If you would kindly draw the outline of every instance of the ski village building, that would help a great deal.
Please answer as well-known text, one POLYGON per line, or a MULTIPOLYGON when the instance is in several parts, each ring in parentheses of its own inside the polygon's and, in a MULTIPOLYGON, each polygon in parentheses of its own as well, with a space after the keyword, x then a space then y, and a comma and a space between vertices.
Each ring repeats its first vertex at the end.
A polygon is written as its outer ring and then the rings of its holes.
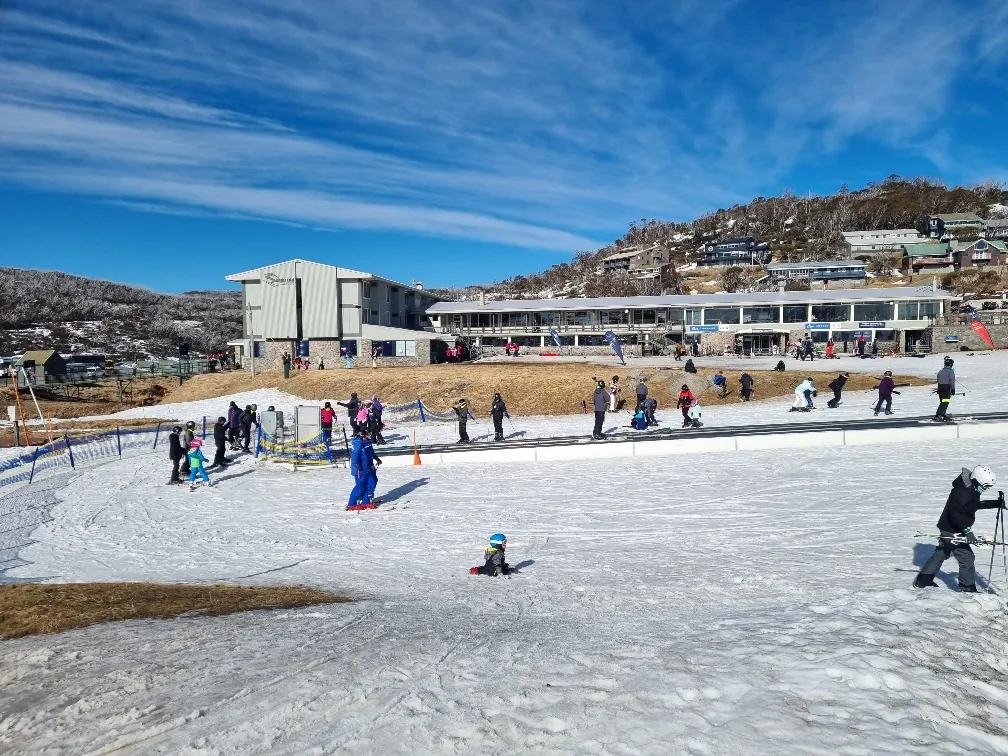
POLYGON ((697 344, 703 353, 718 353, 729 347, 756 354, 769 354, 810 333, 817 343, 833 338, 839 353, 863 333, 868 340, 878 340, 881 348, 908 351, 926 343, 936 351, 957 349, 958 342, 944 339, 954 332, 966 343, 972 333, 967 323, 949 323, 951 293, 933 287, 873 289, 866 288, 670 296, 513 300, 442 301, 419 285, 410 286, 360 271, 297 259, 227 276, 243 287, 244 337, 231 343, 239 362, 249 368, 248 354, 254 350, 257 369, 280 369, 283 353, 310 358, 314 366, 324 357, 327 367, 337 368, 345 354, 366 362, 376 353, 380 364, 416 365, 443 362, 448 345, 460 344, 483 353, 503 353, 507 340, 520 344, 524 353, 609 354, 604 334, 611 330, 622 341, 625 354, 633 356, 665 351, 672 343, 697 344), (561 347, 554 344, 553 331, 560 337, 561 347))

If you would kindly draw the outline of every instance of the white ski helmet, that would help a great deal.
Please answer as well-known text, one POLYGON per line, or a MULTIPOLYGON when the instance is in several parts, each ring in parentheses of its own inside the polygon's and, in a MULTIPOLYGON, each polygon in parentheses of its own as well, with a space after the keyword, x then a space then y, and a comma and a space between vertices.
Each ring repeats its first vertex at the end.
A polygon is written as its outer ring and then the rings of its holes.
POLYGON ((974 467, 970 474, 971 479, 984 490, 988 489, 996 485, 997 481, 995 474, 986 465, 979 465, 974 467))

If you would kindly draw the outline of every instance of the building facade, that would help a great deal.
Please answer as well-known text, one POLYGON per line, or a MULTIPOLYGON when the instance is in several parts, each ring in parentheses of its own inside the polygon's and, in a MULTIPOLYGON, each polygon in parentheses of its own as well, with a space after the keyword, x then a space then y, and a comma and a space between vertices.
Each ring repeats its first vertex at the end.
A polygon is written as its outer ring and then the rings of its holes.
POLYGON ((984 230, 985 221, 975 214, 970 212, 964 213, 950 213, 933 215, 929 217, 929 233, 931 237, 946 240, 960 236, 981 236, 984 230))
POLYGON ((706 243, 701 250, 696 264, 700 267, 729 266, 751 266, 767 264, 771 257, 768 243, 757 243, 753 237, 740 237, 706 243))
POLYGON ((609 330, 619 336, 626 353, 639 355, 672 342, 697 345, 706 351, 717 351, 736 344, 747 352, 762 353, 782 352, 787 344, 810 333, 815 341, 853 342, 861 334, 890 348, 909 349, 944 312, 952 295, 942 290, 897 288, 889 289, 847 289, 711 295, 496 301, 481 302, 437 302, 427 310, 435 330, 443 334, 464 334, 485 349, 503 351, 504 342, 512 339, 531 352, 558 352, 553 333, 560 337, 562 351, 585 355, 610 353, 603 335, 609 330))
POLYGON ((296 259, 228 276, 226 280, 241 284, 243 296, 243 338, 230 344, 239 363, 249 368, 254 358, 256 369, 280 369, 283 353, 308 357, 316 366, 322 358, 335 368, 345 354, 369 360, 375 350, 384 364, 421 364, 431 362, 431 339, 436 338, 425 311, 438 299, 421 289, 355 270, 296 259))
POLYGON ((950 272, 955 269, 956 262, 952 255, 949 242, 944 242, 936 240, 930 240, 923 242, 904 245, 904 255, 902 261, 902 267, 908 274, 929 274, 936 275, 950 272))
POLYGON ((634 277, 643 278, 658 277, 661 273, 661 269, 670 264, 670 256, 669 251, 664 245, 656 244, 649 247, 636 247, 618 252, 608 256, 602 260, 603 269, 605 273, 612 275, 626 274, 634 277))
POLYGON ((848 287, 863 286, 867 278, 867 268, 864 262, 853 260, 834 260, 830 261, 776 263, 765 266, 774 284, 785 283, 790 280, 804 280, 812 282, 838 283, 848 287))
POLYGON ((882 252, 899 250, 903 245, 923 242, 927 238, 915 229, 877 229, 873 230, 843 232, 842 235, 851 257, 869 256, 882 252))
POLYGON ((950 242, 951 253, 958 268, 971 267, 1001 266, 1006 264, 1006 243, 999 240, 989 240, 981 238, 973 241, 963 242, 954 240, 950 242))

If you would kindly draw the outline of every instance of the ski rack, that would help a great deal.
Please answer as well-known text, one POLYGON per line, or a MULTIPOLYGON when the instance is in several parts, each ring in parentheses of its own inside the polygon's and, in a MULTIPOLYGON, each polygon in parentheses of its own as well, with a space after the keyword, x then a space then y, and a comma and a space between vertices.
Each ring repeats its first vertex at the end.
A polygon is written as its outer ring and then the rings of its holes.
MULTIPOLYGON (((626 428, 626 433, 611 434, 603 441, 594 441, 589 438, 590 428, 586 422, 586 433, 575 436, 559 436, 534 439, 493 442, 455 443, 418 445, 419 454, 460 454, 471 452, 491 453, 496 449, 530 449, 592 444, 600 446, 629 444, 645 444, 652 442, 695 438, 712 439, 730 437, 765 436, 875 430, 938 428, 954 428, 958 424, 953 420, 945 423, 931 422, 932 415, 894 418, 871 418, 832 422, 782 423, 767 425, 756 425, 689 428, 665 428, 657 430, 636 432, 626 428)), ((969 416, 969 425, 997 422, 1008 423, 1008 412, 974 413, 969 416)), ((383 446, 382 457, 408 456, 412 459, 413 445, 400 447, 383 446)))

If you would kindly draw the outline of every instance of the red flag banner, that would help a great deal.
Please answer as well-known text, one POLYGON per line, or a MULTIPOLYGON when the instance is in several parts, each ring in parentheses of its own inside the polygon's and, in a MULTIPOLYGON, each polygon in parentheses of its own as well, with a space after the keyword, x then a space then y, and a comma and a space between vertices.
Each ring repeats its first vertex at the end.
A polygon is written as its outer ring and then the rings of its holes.
POLYGON ((975 319, 971 321, 971 326, 975 333, 987 343, 993 351, 995 347, 992 338, 984 324, 978 320, 975 319))

